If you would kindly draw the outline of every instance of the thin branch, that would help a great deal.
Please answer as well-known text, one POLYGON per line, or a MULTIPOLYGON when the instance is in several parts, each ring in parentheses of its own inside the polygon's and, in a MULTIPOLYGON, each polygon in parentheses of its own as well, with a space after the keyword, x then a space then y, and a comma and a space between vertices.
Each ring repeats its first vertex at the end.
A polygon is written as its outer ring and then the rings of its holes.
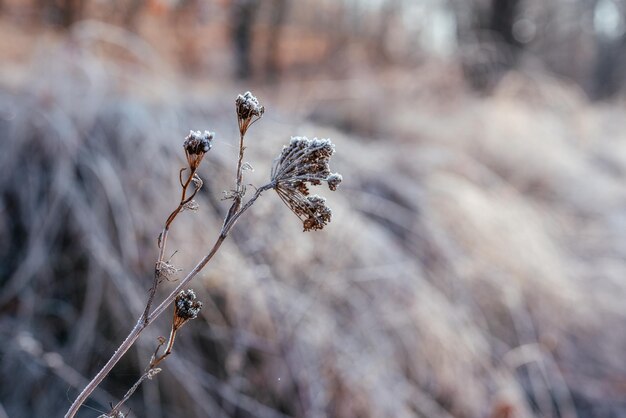
POLYGON ((182 182, 182 177, 183 169, 180 170, 179 174, 179 178, 182 188, 181 198, 178 206, 169 216, 166 221, 163 229, 160 235, 159 244, 159 253, 155 268, 153 284, 150 289, 147 304, 142 316, 143 323, 146 323, 162 274, 161 266, 163 262, 169 229, 173 221, 182 210, 185 204, 189 202, 196 194, 199 188, 196 187, 190 198, 186 196, 188 188, 191 183, 196 172, 196 168, 192 168, 189 176, 185 183, 182 182))
POLYGON ((150 367, 127 392, 123 398, 116 404, 108 414, 108 416, 117 416, 116 414, 121 408, 126 401, 130 398, 143 382, 147 379, 151 379, 159 373, 162 369, 158 368, 154 368, 150 367))
POLYGON ((236 175, 236 184, 233 198, 233 202, 225 218, 224 222, 224 226, 228 223, 231 218, 238 212, 241 206, 241 202, 244 194, 244 190, 242 189, 243 173, 242 167, 243 165, 243 159, 245 148, 244 144, 245 134, 245 130, 241 127, 243 122, 239 119, 240 129, 239 152, 236 175))
MULTIPOLYGON (((292 138, 289 146, 283 149, 280 158, 272 169, 272 177, 269 183, 257 189, 252 197, 242 206, 245 190, 243 183, 243 158, 245 149, 244 142, 247 129, 263 115, 264 109, 248 91, 237 98, 236 103, 240 134, 239 153, 233 202, 225 218, 219 235, 211 249, 164 300, 151 312, 152 303, 165 268, 171 267, 163 262, 169 229, 172 223, 177 216, 195 196, 202 185, 201 179, 196 176, 196 171, 204 155, 211 147, 211 140, 214 134, 207 131, 203 133, 191 131, 184 144, 190 172, 186 182, 182 181, 182 169, 179 173, 179 179, 182 189, 181 199, 178 206, 169 216, 159 237, 159 255, 155 267, 154 281, 145 310, 129 334, 105 365, 87 385, 72 404, 64 418, 73 418, 81 406, 135 342, 143 331, 174 302, 191 280, 201 271, 217 252, 240 216, 252 206, 264 191, 274 188, 282 199, 303 222, 305 231, 320 229, 330 221, 331 211, 325 204, 325 200, 317 196, 308 196, 307 182, 316 185, 325 180, 333 191, 341 180, 341 176, 335 174, 331 183, 328 167, 328 159, 335 149, 330 140, 309 140, 305 137, 292 138), (194 182, 194 191, 188 196, 188 186, 194 182), (285 183, 279 188, 280 181, 285 183)), ((170 336, 164 353, 158 357, 159 348, 164 344, 163 339, 151 359, 148 369, 133 386, 111 412, 115 413, 146 379, 161 371, 155 367, 172 352, 177 330, 189 316, 175 310, 170 336)), ((198 311, 201 305, 198 301, 198 311)))
POLYGON ((151 379, 162 370, 157 367, 172 351, 177 330, 180 328, 173 325, 171 330, 166 349, 161 356, 157 355, 160 349, 165 343, 165 339, 163 337, 159 337, 160 342, 157 346, 154 353, 151 358, 150 362, 144 373, 127 392, 123 398, 112 408, 108 415, 108 416, 113 417, 117 416, 116 413, 119 412, 124 403, 128 400, 146 379, 151 379))
MULTIPOLYGON (((239 150, 239 154, 237 167, 236 178, 236 188, 237 192, 241 192, 241 188, 243 177, 243 169, 242 171, 243 164, 243 160, 245 148, 244 144, 245 134, 240 132, 239 150)), ((239 197, 239 201, 241 201, 241 197, 239 197)))
POLYGON ((229 232, 243 213, 252 206, 262 193, 274 187, 273 182, 259 188, 250 200, 225 223, 219 236, 212 248, 188 274, 170 294, 150 313, 144 318, 143 314, 128 335, 109 360, 77 397, 66 414, 64 418, 73 418, 81 406, 95 389, 103 380, 124 355, 132 346, 146 327, 150 325, 156 318, 160 316, 175 299, 177 295, 206 265, 213 257, 219 249, 227 236, 229 232))

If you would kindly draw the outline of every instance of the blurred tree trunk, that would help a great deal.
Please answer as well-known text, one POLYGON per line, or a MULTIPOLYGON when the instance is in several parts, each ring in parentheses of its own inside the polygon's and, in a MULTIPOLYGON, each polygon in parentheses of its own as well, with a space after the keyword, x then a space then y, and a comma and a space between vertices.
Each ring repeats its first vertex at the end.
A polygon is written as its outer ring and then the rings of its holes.
POLYGON ((494 35, 503 43, 519 48, 522 44, 515 38, 513 28, 518 16, 521 14, 521 0, 492 0, 488 3, 481 4, 477 1, 452 0, 450 4, 457 18, 457 25, 459 42, 464 43, 471 39, 478 37, 480 41, 487 37, 492 39, 494 35))
POLYGON ((146 4, 146 0, 130 0, 127 6, 123 16, 122 23, 124 27, 132 30, 136 30, 138 17, 140 13, 144 8, 146 4))
MULTIPOLYGON (((593 72, 590 76, 591 81, 590 94, 592 99, 599 100, 609 99, 621 91, 626 80, 623 69, 626 64, 626 33, 617 31, 613 33, 603 33, 601 28, 594 27, 596 48, 596 53, 593 65, 593 72)), ((626 13, 626 2, 622 1, 613 2, 618 9, 617 11, 622 17, 622 24, 624 24, 626 13)), ((594 11, 598 5, 599 1, 595 0, 590 3, 594 11)))
POLYGON ((233 0, 231 7, 231 12, 232 32, 231 34, 235 52, 235 74, 237 78, 243 79, 247 79, 251 77, 253 71, 251 63, 252 43, 253 27, 257 17, 259 2, 258 0, 233 0))
POLYGON ((83 11, 85 0, 64 0, 60 6, 62 11, 62 23, 64 27, 68 27, 77 21, 81 19, 83 11))
POLYGON ((520 7, 522 3, 520 0, 490 0, 485 2, 457 0, 452 0, 451 4, 457 18, 457 35, 459 44, 464 51, 462 55, 462 65, 465 78, 473 88, 479 91, 488 91, 495 86, 502 76, 508 70, 516 65, 522 45, 514 36, 514 25, 521 12, 520 7))
POLYGON ((273 82, 277 80, 279 75, 280 69, 279 60, 280 62, 280 52, 279 48, 283 25, 288 12, 289 0, 273 0, 271 12, 271 17, 267 45, 266 54, 265 71, 268 81, 273 82))
POLYGON ((401 16, 402 0, 387 0, 382 7, 379 20, 379 27, 374 41, 376 54, 375 58, 378 63, 390 63, 392 59, 389 49, 389 37, 392 27, 399 15, 401 16))
POLYGON ((339 5, 333 14, 332 17, 322 22, 321 30, 325 32, 329 38, 329 49, 326 55, 326 61, 323 66, 338 77, 345 77, 348 70, 348 66, 346 66, 350 44, 350 36, 346 27, 347 18, 348 11, 344 5, 339 5))
POLYGON ((49 23, 60 25, 66 28, 82 18, 85 0, 39 0, 38 2, 43 20, 49 23))
POLYGON ((498 35, 501 39, 503 41, 516 49, 520 47, 521 43, 515 38, 513 29, 519 10, 520 0, 492 0, 490 21, 489 24, 488 29, 498 35))

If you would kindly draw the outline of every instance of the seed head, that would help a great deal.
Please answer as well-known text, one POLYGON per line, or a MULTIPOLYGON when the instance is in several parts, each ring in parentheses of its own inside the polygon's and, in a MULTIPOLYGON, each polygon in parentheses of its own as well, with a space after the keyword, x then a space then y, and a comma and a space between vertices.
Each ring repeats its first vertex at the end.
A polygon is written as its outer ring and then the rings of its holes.
POLYGON ((191 289, 182 291, 176 296, 175 300, 174 323, 174 328, 178 328, 190 319, 195 319, 198 315, 202 307, 202 303, 196 299, 195 292, 191 289))
POLYGON ((331 209, 326 205, 326 201, 324 198, 316 195, 306 197, 307 211, 301 215, 308 216, 303 221, 304 231, 321 230, 324 226, 330 222, 332 214, 331 209))
POLYGON ((264 112, 264 107, 260 105, 259 101, 256 97, 252 95, 250 91, 248 91, 242 95, 238 95, 236 102, 236 108, 238 117, 242 119, 246 119, 254 117, 261 117, 264 112))
POLYGON ((240 132, 243 136, 251 124, 262 117, 264 113, 264 106, 261 105, 256 97, 251 94, 248 90, 245 94, 239 94, 235 102, 240 132))
POLYGON ((288 182, 305 183, 309 183, 313 185, 319 185, 322 181, 326 181, 331 174, 329 167, 329 161, 335 150, 335 148, 330 139, 309 139, 306 137, 293 137, 288 145, 283 147, 282 151, 275 163, 272 173, 272 180, 281 183, 288 182))
POLYGON ((288 145, 283 147, 282 152, 276 160, 272 172, 272 180, 275 189, 281 198, 287 205, 303 222, 304 230, 308 231, 321 229, 331 221, 331 210, 326 206, 325 199, 316 195, 310 196, 309 186, 318 185, 325 181, 328 183, 330 190, 334 191, 342 180, 342 175, 330 172, 329 161, 335 150, 334 144, 328 139, 309 139, 305 137, 293 137, 288 145))
POLYGON ((327 177, 327 183, 331 191, 336 191, 339 184, 342 182, 343 178, 341 174, 337 173, 333 173, 327 177))
POLYGON ((201 132, 192 130, 185 139, 183 145, 190 168, 193 170, 197 169, 200 164, 205 153, 211 149, 212 145, 212 141, 214 137, 214 133, 207 131, 201 132))

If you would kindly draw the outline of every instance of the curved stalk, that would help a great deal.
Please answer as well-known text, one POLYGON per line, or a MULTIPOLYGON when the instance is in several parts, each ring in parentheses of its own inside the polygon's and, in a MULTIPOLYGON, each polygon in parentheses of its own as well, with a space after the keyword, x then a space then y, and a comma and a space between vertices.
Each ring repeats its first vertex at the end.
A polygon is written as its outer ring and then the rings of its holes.
POLYGON ((95 389, 103 380, 124 355, 133 345, 145 328, 147 328, 157 317, 161 315, 174 300, 178 294, 206 265, 210 261, 221 246, 231 229, 239 218, 258 198, 263 192, 274 187, 273 182, 259 188, 253 196, 245 205, 226 221, 222 229, 218 238, 209 253, 201 259, 199 263, 187 275, 169 295, 156 307, 153 312, 144 317, 144 313, 126 338, 103 367, 87 385, 75 400, 66 414, 64 418, 73 418, 79 409, 95 389))

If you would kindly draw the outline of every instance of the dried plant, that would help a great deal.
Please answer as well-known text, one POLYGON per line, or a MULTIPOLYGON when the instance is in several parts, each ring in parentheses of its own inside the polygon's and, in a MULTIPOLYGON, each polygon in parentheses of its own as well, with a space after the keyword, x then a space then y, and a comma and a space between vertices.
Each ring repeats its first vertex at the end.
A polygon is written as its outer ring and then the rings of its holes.
POLYGON ((235 103, 240 133, 242 137, 245 135, 249 127, 263 116, 265 109, 260 104, 256 97, 254 97, 249 91, 241 95, 238 96, 235 103))
POLYGON ((190 134, 185 139, 183 145, 190 169, 195 172, 199 166, 205 154, 213 147, 211 142, 214 136, 213 133, 206 131, 202 134, 198 131, 190 131, 190 134))
POLYGON ((105 415, 100 418, 123 418, 124 414, 120 410, 124 404, 134 393, 145 380, 152 380, 162 369, 157 367, 165 358, 171 354, 173 347, 177 331, 188 321, 197 317, 202 307, 202 303, 197 300, 195 293, 192 289, 188 289, 179 293, 176 297, 174 303, 174 313, 169 338, 167 339, 160 337, 158 346, 151 358, 148 366, 143 374, 127 392, 123 398, 105 415), (159 354, 162 345, 166 345, 164 352, 159 354))
POLYGON ((181 187, 181 197, 177 206, 168 217, 158 240, 159 254, 155 266, 154 279, 143 314, 129 334, 105 365, 78 396, 65 416, 69 418, 73 417, 84 402, 135 342, 144 329, 148 326, 173 303, 174 310, 169 339, 161 338, 144 373, 105 417, 124 417, 121 408, 143 382, 156 376, 161 370, 157 366, 171 354, 177 332, 188 321, 197 317, 202 306, 192 289, 182 290, 206 265, 216 253, 232 228, 244 212, 251 207, 264 191, 275 189, 279 196, 303 222, 305 231, 320 230, 331 221, 331 210, 326 205, 325 199, 316 195, 309 195, 309 187, 326 182, 331 190, 335 190, 342 179, 341 175, 329 171, 329 160, 334 152, 334 146, 329 139, 308 139, 304 137, 293 137, 289 145, 285 146, 275 162, 271 172, 270 182, 256 189, 255 194, 243 203, 246 191, 243 181, 243 171, 251 166, 243 162, 245 136, 251 125, 263 116, 265 109, 250 92, 238 96, 235 103, 240 136, 235 188, 226 196, 233 201, 224 221, 219 235, 213 247, 153 311, 152 304, 158 287, 164 279, 172 277, 180 270, 164 259, 168 233, 173 222, 183 210, 196 210, 199 205, 193 200, 203 183, 197 172, 205 155, 212 147, 213 132, 190 131, 183 144, 188 166, 179 171, 179 180, 181 187))
POLYGON ((286 205, 303 221, 304 231, 316 230, 321 229, 330 222, 332 211, 326 206, 325 199, 317 195, 309 196, 309 185, 320 185, 324 180, 328 183, 330 190, 334 191, 342 180, 342 176, 337 173, 330 173, 329 160, 334 152, 334 146, 329 139, 319 139, 315 138, 311 140, 305 137, 293 137, 289 145, 284 147, 272 170, 272 180, 275 190, 286 205))

